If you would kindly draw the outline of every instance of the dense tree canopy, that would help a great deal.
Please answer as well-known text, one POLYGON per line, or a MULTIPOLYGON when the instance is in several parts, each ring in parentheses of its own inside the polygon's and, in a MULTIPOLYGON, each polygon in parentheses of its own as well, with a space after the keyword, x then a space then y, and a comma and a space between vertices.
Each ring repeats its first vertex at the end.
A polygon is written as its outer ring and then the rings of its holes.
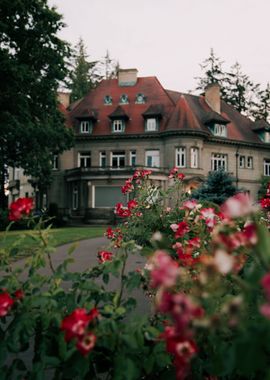
MULTIPOLYGON (((66 76, 66 60, 69 55, 69 45, 57 37, 58 32, 63 28, 62 16, 58 14, 54 8, 49 7, 46 0, 1 0, 0 7, 0 124, 1 133, 0 137, 1 141, 0 148, 0 168, 3 176, 3 167, 12 166, 22 167, 26 173, 35 177, 40 182, 47 182, 50 172, 50 160, 53 154, 59 153, 72 145, 72 133, 64 124, 64 118, 59 109, 57 98, 57 91, 59 84, 66 76)), ((0 191, 3 195, 3 183, 0 191)))
POLYGON ((210 172, 205 182, 197 189, 192 193, 192 198, 197 199, 201 201, 207 201, 215 203, 220 205, 226 201, 230 197, 237 193, 237 189, 235 185, 232 177, 226 172, 222 170, 210 172))
POLYGON ((195 78, 197 81, 196 91, 203 92, 206 86, 213 83, 219 83, 221 90, 221 95, 223 100, 234 107, 240 112, 254 119, 268 119, 270 114, 270 89, 268 84, 265 89, 262 89, 260 85, 254 82, 248 75, 243 72, 241 65, 237 62, 231 66, 228 70, 224 70, 224 62, 215 53, 213 49, 211 49, 209 57, 204 60, 200 65, 202 72, 201 76, 195 78))
POLYGON ((99 60, 93 61, 89 60, 87 53, 87 49, 83 40, 80 38, 78 43, 73 50, 73 57, 72 61, 71 68, 68 80, 68 87, 71 92, 71 102, 76 101, 82 98, 92 89, 96 87, 101 80, 106 79, 111 79, 116 77, 119 66, 119 63, 110 57, 109 51, 107 49, 106 55, 99 60))

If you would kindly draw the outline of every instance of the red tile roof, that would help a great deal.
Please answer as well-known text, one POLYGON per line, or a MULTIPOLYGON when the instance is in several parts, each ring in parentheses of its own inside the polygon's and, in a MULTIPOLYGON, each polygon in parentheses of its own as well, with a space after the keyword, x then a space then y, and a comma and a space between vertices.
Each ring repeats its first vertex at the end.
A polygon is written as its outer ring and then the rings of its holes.
POLYGON ((156 77, 139 78, 134 86, 119 86, 117 79, 103 80, 96 89, 92 90, 68 112, 74 126, 78 126, 78 119, 87 113, 95 112, 96 120, 92 134, 94 136, 107 136, 112 134, 110 116, 119 114, 126 115, 130 118, 126 121, 125 135, 136 134, 145 134, 144 117, 149 117, 155 113, 160 115, 159 132, 174 131, 182 131, 186 133, 189 131, 203 133, 211 137, 211 132, 207 125, 212 117, 213 122, 219 122, 226 123, 227 129, 227 139, 250 143, 262 143, 258 136, 253 130, 255 123, 246 117, 242 115, 232 107, 221 101, 221 115, 214 112, 205 101, 204 96, 197 96, 164 89, 156 77), (147 101, 143 104, 136 104, 136 97, 139 93, 144 95, 147 101), (119 105, 120 98, 123 94, 127 94, 129 103, 119 105), (107 94, 112 97, 112 105, 104 104, 104 98, 107 94))

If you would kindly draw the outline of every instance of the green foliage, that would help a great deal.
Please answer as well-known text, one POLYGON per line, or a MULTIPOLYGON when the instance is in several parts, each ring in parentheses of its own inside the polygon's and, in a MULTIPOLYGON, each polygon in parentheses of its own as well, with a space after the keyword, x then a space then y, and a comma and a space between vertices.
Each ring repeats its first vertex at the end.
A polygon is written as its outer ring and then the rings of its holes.
POLYGON ((262 176, 261 180, 261 184, 259 189, 258 192, 258 199, 260 199, 264 198, 266 193, 267 187, 269 183, 270 182, 269 177, 265 176, 262 176))
POLYGON ((1 94, 0 103, 0 126, 1 132, 0 171, 4 170, 4 165, 22 167, 27 175, 35 177, 38 184, 45 185, 50 181, 51 163, 52 155, 60 153, 71 146, 73 140, 71 130, 65 127, 64 118, 59 109, 57 98, 57 91, 67 72, 65 60, 69 57, 69 45, 57 37, 58 33, 63 27, 62 17, 52 8, 47 4, 47 0, 37 0, 15 1, 2 0, 0 7, 0 90, 1 94))
POLYGON ((207 201, 212 202, 219 205, 223 203, 227 199, 231 196, 235 195, 237 193, 237 189, 235 185, 232 177, 227 173, 221 170, 218 171, 210 172, 205 182, 197 189, 192 192, 192 198, 197 199, 201 201, 207 201))

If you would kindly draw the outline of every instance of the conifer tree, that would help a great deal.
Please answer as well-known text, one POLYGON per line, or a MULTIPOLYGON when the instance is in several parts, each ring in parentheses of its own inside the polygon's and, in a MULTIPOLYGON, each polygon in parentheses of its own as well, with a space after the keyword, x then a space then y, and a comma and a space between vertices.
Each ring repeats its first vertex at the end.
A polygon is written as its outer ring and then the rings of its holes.
POLYGON ((70 79, 69 88, 71 91, 71 100, 72 102, 80 99, 86 95, 89 91, 97 85, 100 80, 100 77, 97 71, 97 67, 98 61, 89 61, 84 42, 81 37, 78 43, 75 47, 73 54, 73 61, 72 68, 70 72, 70 79))
POLYGON ((203 74, 199 77, 195 77, 198 81, 197 88, 196 86, 196 91, 199 91, 200 93, 204 92, 205 88, 210 84, 217 83, 221 86, 221 94, 223 98, 226 96, 226 77, 225 73, 223 69, 223 62, 220 58, 216 56, 213 49, 211 49, 209 57, 204 60, 200 66, 203 74))
POLYGON ((215 203, 219 205, 223 203, 227 199, 237 193, 237 189, 235 185, 232 177, 226 172, 222 170, 210 172, 205 182, 197 189, 192 193, 192 198, 197 199, 201 201, 207 201, 215 203))
POLYGON ((109 51, 107 50, 105 55, 99 62, 97 66, 100 80, 105 79, 105 80, 109 79, 113 79, 117 77, 117 73, 120 67, 120 66, 119 62, 112 58, 111 57, 109 51))
POLYGON ((262 90, 259 91, 258 96, 258 105, 257 110, 256 108, 252 116, 256 119, 263 119, 270 123, 270 84, 268 83, 267 82, 266 88, 262 90))

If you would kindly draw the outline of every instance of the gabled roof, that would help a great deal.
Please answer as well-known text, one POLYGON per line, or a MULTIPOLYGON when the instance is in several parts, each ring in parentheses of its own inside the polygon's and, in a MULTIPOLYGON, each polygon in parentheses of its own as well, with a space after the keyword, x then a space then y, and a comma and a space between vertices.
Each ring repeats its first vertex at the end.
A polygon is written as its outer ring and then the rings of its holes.
POLYGON ((229 120, 224 117, 216 112, 215 111, 205 112, 205 116, 203 116, 202 122, 206 125, 210 125, 214 123, 222 124, 226 124, 229 123, 229 120))
POLYGON ((115 119, 119 118, 128 120, 129 118, 129 116, 125 113, 124 109, 120 106, 118 106, 112 113, 107 116, 111 119, 115 119))
POLYGON ((97 120, 98 113, 97 110, 85 108, 83 109, 81 109, 80 112, 76 113, 76 111, 74 115, 75 118, 80 120, 81 119, 88 119, 97 120))
MULTIPOLYGON (((209 137, 213 136, 209 127, 210 123, 219 123, 227 125, 227 139, 237 142, 256 143, 263 144, 256 132, 259 128, 270 128, 269 124, 265 122, 259 121, 255 123, 241 114, 235 109, 221 100, 221 110, 220 114, 213 111, 207 103, 203 95, 197 96, 164 89, 156 77, 142 77, 137 79, 136 85, 122 87, 118 85, 118 79, 103 80, 96 88, 91 90, 83 99, 73 106, 69 114, 71 120, 73 125, 77 125, 80 115, 90 114, 93 110, 97 118, 95 125, 93 129, 92 136, 107 136, 112 135, 110 119, 114 119, 118 117, 125 117, 129 122, 124 135, 145 135, 144 120, 145 117, 156 116, 162 115, 159 124, 159 133, 183 131, 186 133, 202 133, 209 137), (146 102, 142 104, 136 103, 137 94, 144 94, 146 102), (119 104, 122 94, 128 95, 128 104, 119 104), (109 95, 112 99, 112 104, 105 104, 104 98, 109 95)), ((214 136, 212 137, 218 140, 218 137, 214 136)))

